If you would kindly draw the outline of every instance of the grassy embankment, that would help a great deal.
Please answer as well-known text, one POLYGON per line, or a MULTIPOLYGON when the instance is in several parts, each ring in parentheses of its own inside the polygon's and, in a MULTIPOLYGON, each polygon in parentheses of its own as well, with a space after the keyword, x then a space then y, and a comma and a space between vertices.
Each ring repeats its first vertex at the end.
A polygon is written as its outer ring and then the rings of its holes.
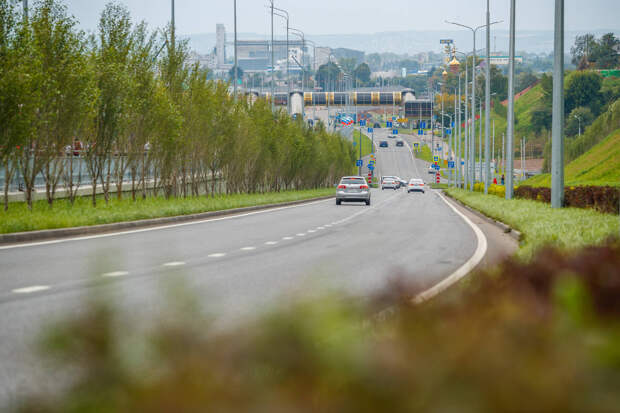
POLYGON ((223 195, 212 198, 204 196, 193 198, 175 198, 167 200, 161 197, 135 201, 124 199, 120 201, 113 199, 106 206, 102 201, 97 207, 93 208, 88 197, 78 198, 72 207, 67 200, 57 200, 54 204, 53 208, 49 208, 46 201, 38 201, 34 203, 32 211, 28 211, 26 203, 12 203, 8 212, 0 212, 0 233, 6 233, 85 226, 191 214, 300 200, 335 194, 333 188, 311 190, 276 192, 261 194, 245 194, 223 195))
MULTIPOLYGON (((362 158, 372 153, 372 140, 369 136, 364 133, 361 134, 362 138, 361 140, 362 142, 362 158)), ((356 156, 359 156, 359 152, 360 132, 356 130, 353 134, 353 142, 355 142, 355 150, 356 156)))
MULTIPOLYGON (((565 184, 568 186, 579 186, 584 185, 607 186, 605 185, 620 187, 620 128, 607 137, 601 142, 579 157, 568 164, 565 168, 565 184)), ((526 180, 523 184, 538 187, 550 187, 551 183, 551 174, 542 174, 526 180)))
POLYGON ((613 235, 618 235, 620 228, 620 221, 616 215, 599 213, 593 210, 573 208, 552 209, 549 204, 530 200, 514 199, 509 201, 493 195, 486 195, 454 188, 450 188, 445 191, 450 195, 473 208, 518 230, 524 235, 524 240, 518 253, 519 257, 528 260, 537 250, 546 245, 551 245, 563 249, 572 250, 590 245, 599 244, 607 238, 613 235))

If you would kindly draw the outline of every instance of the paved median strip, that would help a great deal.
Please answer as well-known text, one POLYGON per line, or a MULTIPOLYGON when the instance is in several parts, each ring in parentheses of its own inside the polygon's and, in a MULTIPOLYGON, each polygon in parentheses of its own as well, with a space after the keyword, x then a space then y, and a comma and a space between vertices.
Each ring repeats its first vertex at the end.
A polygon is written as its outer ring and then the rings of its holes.
POLYGON ((47 290, 51 288, 50 286, 40 285, 37 285, 33 286, 26 287, 14 289, 13 288, 12 292, 18 294, 26 294, 38 292, 47 290))

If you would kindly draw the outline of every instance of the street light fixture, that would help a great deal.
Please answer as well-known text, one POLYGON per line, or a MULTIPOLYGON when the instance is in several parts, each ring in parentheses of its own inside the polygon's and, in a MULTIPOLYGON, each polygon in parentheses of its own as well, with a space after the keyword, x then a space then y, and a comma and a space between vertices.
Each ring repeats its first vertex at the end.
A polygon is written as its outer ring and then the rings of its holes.
POLYGON ((576 114, 574 114, 574 116, 578 121, 578 135, 580 138, 581 134, 581 117, 576 114))
MULTIPOLYGON (((476 54, 476 34, 479 29, 486 27, 488 30, 490 26, 503 22, 501 20, 499 21, 491 22, 487 20, 487 24, 475 27, 475 28, 455 22, 453 22, 446 20, 446 23, 462 27, 468 29, 472 31, 473 37, 473 49, 472 72, 472 78, 473 83, 472 90, 472 106, 475 106, 475 94, 476 96, 475 87, 475 80, 476 54)), ((472 130, 474 129, 475 115, 472 118, 472 130)), ((471 145, 473 145, 473 138, 470 142, 471 145)), ((487 60, 487 65, 491 64, 487 60)), ((473 188, 473 180, 471 184, 473 188)), ((487 134, 487 141, 488 139, 488 132, 487 134)))
POLYGON ((290 86, 290 82, 289 59, 290 61, 289 54, 289 13, 285 10, 272 6, 273 9, 281 12, 285 14, 284 15, 277 13, 273 13, 278 16, 286 19, 286 60, 287 82, 288 94, 287 99, 287 103, 289 102, 291 89, 290 86))

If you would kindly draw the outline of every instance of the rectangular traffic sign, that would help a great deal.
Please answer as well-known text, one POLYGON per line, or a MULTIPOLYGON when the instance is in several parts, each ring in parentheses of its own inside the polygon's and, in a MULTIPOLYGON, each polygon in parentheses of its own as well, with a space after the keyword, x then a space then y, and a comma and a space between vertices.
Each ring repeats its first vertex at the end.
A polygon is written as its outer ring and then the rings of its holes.
POLYGON ((419 145, 420 144, 416 142, 415 144, 414 142, 414 146, 416 149, 419 145))
POLYGON ((373 133, 373 131, 374 131, 372 127, 370 127, 367 129, 368 133, 373 133))
POLYGON ((453 39, 440 39, 440 44, 451 44, 453 43, 453 39))
POLYGON ((364 126, 366 125, 366 121, 362 119, 359 121, 360 126, 364 126))
POLYGON ((449 161, 448 164, 448 168, 454 168, 455 166, 455 162, 453 161, 449 161))
POLYGON ((438 162, 439 161, 439 157, 438 156, 434 156, 433 159, 434 162, 438 162))
POLYGON ((386 123, 386 127, 388 128, 392 128, 392 123, 391 121, 387 121, 386 123))
POLYGON ((397 117, 393 116, 392 119, 392 121, 396 121, 397 119, 397 117))
POLYGON ((394 135, 398 135, 398 129, 393 129, 392 134, 394 135))
POLYGON ((423 135, 423 130, 421 129, 418 130, 418 135, 423 135))
POLYGON ((451 129, 446 129, 446 133, 447 135, 451 135, 451 129))
POLYGON ((421 127, 422 129, 426 129, 426 121, 422 121, 422 125, 421 127))
POLYGON ((371 171, 375 169, 376 168, 372 165, 368 165, 368 169, 371 170, 371 171))
POLYGON ((359 167, 363 166, 363 160, 359 159, 356 162, 356 166, 359 167))

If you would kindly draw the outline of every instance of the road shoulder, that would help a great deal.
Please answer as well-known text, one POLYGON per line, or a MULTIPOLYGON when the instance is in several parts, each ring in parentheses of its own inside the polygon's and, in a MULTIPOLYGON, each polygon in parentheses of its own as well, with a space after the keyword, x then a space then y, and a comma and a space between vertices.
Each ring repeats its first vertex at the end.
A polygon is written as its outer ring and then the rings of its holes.
POLYGON ((502 227, 488 218, 465 207, 448 196, 444 194, 444 198, 461 213, 470 219, 473 223, 479 227, 487 238, 488 247, 483 259, 475 269, 490 267, 498 264, 508 257, 513 255, 519 248, 519 243, 517 239, 509 233, 502 227))

